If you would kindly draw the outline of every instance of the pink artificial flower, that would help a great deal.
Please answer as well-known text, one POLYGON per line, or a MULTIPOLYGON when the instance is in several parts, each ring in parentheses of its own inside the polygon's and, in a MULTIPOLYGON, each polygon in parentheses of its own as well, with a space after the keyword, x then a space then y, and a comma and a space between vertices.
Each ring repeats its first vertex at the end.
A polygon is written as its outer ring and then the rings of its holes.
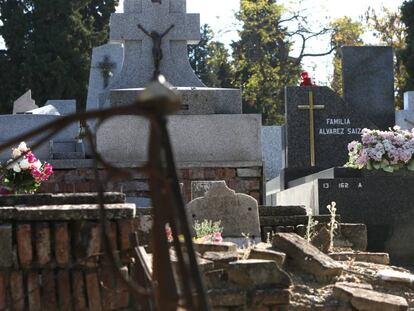
POLYGON ((53 170, 53 166, 51 164, 47 163, 46 162, 43 169, 43 173, 47 176, 47 178, 54 173, 53 170))
POLYGON ((217 242, 222 242, 223 240, 221 233, 222 232, 216 232, 214 235, 214 241, 217 242))
POLYGON ((173 237, 171 228, 168 226, 165 228, 168 242, 172 242, 173 241, 173 237))
POLYGON ((42 171, 41 173, 38 169, 34 168, 31 171, 31 173, 33 177, 36 181, 39 181, 43 180, 43 176, 42 171))
POLYGON ((33 163, 37 161, 37 159, 34 154, 30 151, 24 156, 27 158, 27 159, 29 163, 33 163))

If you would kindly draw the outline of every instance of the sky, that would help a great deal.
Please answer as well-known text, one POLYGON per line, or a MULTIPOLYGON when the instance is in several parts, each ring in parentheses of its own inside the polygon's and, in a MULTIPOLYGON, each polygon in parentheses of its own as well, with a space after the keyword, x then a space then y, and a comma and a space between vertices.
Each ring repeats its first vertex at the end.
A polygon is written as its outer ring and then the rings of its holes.
MULTIPOLYGON (((374 8, 379 13, 384 6, 393 10, 397 10, 404 0, 306 0, 279 0, 280 3, 293 10, 301 9, 308 17, 311 24, 315 25, 315 31, 320 24, 325 24, 331 19, 344 16, 348 16, 356 20, 370 7, 374 8)), ((237 31, 240 27, 234 16, 238 10, 240 5, 240 0, 187 0, 187 11, 190 13, 200 13, 201 19, 201 24, 207 23, 211 26, 215 34, 215 40, 220 41, 228 45, 233 41, 238 40, 237 31)), ((304 69, 310 72, 318 84, 327 84, 333 69, 331 64, 332 56, 312 58, 304 58, 304 69)), ((306 52, 312 53, 319 53, 328 49, 329 41, 329 37, 325 36, 310 43, 306 52)), ((364 41, 372 44, 376 44, 374 37, 366 36, 364 41)), ((119 13, 123 11, 122 0, 118 9, 119 13)), ((292 52, 292 56, 295 56, 297 49, 292 52)), ((0 48, 2 48, 2 43, 0 39, 0 48)))

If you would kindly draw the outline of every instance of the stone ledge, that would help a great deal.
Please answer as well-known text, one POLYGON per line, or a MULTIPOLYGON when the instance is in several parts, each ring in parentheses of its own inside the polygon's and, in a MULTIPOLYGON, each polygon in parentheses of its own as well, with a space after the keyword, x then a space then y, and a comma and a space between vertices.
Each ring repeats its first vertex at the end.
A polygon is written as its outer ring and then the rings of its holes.
MULTIPOLYGON (((45 194, 39 193, 41 194, 32 194, 12 195, 0 196, 0 206, 16 206, 27 205, 31 206, 46 205, 58 205, 81 204, 98 204, 98 193, 63 193, 55 194, 43 193, 45 194)), ((104 195, 104 204, 119 204, 126 203, 126 198, 125 194, 116 192, 105 192, 104 195)))
MULTIPOLYGON (((177 162, 176 165, 178 169, 189 168, 241 168, 260 167, 264 166, 262 161, 221 161, 213 162, 177 162)), ((94 169, 94 159, 72 159, 70 160, 49 160, 48 162, 53 165, 55 170, 76 169, 94 169)), ((148 162, 140 161, 135 162, 127 161, 122 163, 112 162, 112 166, 113 165, 120 168, 132 168, 143 167, 148 162)))
MULTIPOLYGON (((17 221, 37 221, 60 220, 96 220, 100 219, 100 206, 96 204, 83 204, 79 205, 46 205, 40 206, 10 207, 4 207, 0 208, 0 221, 8 221, 12 220, 17 221)), ((105 204, 106 219, 123 219, 134 218, 136 214, 136 209, 135 204, 130 204, 125 203, 121 204, 105 204)))

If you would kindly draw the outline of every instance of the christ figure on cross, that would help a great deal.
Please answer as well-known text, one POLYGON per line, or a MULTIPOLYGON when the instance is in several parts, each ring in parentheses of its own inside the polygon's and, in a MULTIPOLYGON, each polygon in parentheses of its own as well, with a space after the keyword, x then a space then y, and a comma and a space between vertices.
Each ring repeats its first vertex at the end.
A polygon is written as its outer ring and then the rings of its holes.
POLYGON ((161 34, 160 34, 156 31, 152 31, 150 32, 145 29, 141 24, 138 24, 137 27, 144 32, 147 36, 151 38, 153 42, 153 46, 152 51, 154 63, 154 73, 153 78, 155 81, 158 77, 160 73, 160 64, 163 57, 162 46, 161 47, 162 41, 162 40, 174 27, 174 25, 172 25, 161 34))

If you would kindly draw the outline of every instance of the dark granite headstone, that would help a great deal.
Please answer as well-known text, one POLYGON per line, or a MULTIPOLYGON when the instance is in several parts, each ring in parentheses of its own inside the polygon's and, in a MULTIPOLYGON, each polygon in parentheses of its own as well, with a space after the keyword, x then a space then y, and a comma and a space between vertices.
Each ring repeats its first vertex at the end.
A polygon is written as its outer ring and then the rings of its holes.
POLYGON ((363 46, 355 47, 342 47, 342 65, 344 100, 351 106, 354 111, 365 115, 381 129, 385 130, 395 125, 394 90, 393 59, 393 50, 391 47, 377 46, 363 46))
POLYGON ((377 128, 371 121, 359 113, 355 113, 348 104, 343 101, 337 94, 327 87, 286 87, 286 98, 285 102, 286 120, 286 167, 290 169, 293 168, 307 168, 311 167, 310 112, 306 107, 310 105, 309 92, 313 93, 314 106, 319 109, 314 109, 314 133, 315 163, 314 167, 320 170, 343 165, 348 161, 348 155, 347 144, 353 140, 359 140, 361 136, 361 130, 364 128, 377 128))

